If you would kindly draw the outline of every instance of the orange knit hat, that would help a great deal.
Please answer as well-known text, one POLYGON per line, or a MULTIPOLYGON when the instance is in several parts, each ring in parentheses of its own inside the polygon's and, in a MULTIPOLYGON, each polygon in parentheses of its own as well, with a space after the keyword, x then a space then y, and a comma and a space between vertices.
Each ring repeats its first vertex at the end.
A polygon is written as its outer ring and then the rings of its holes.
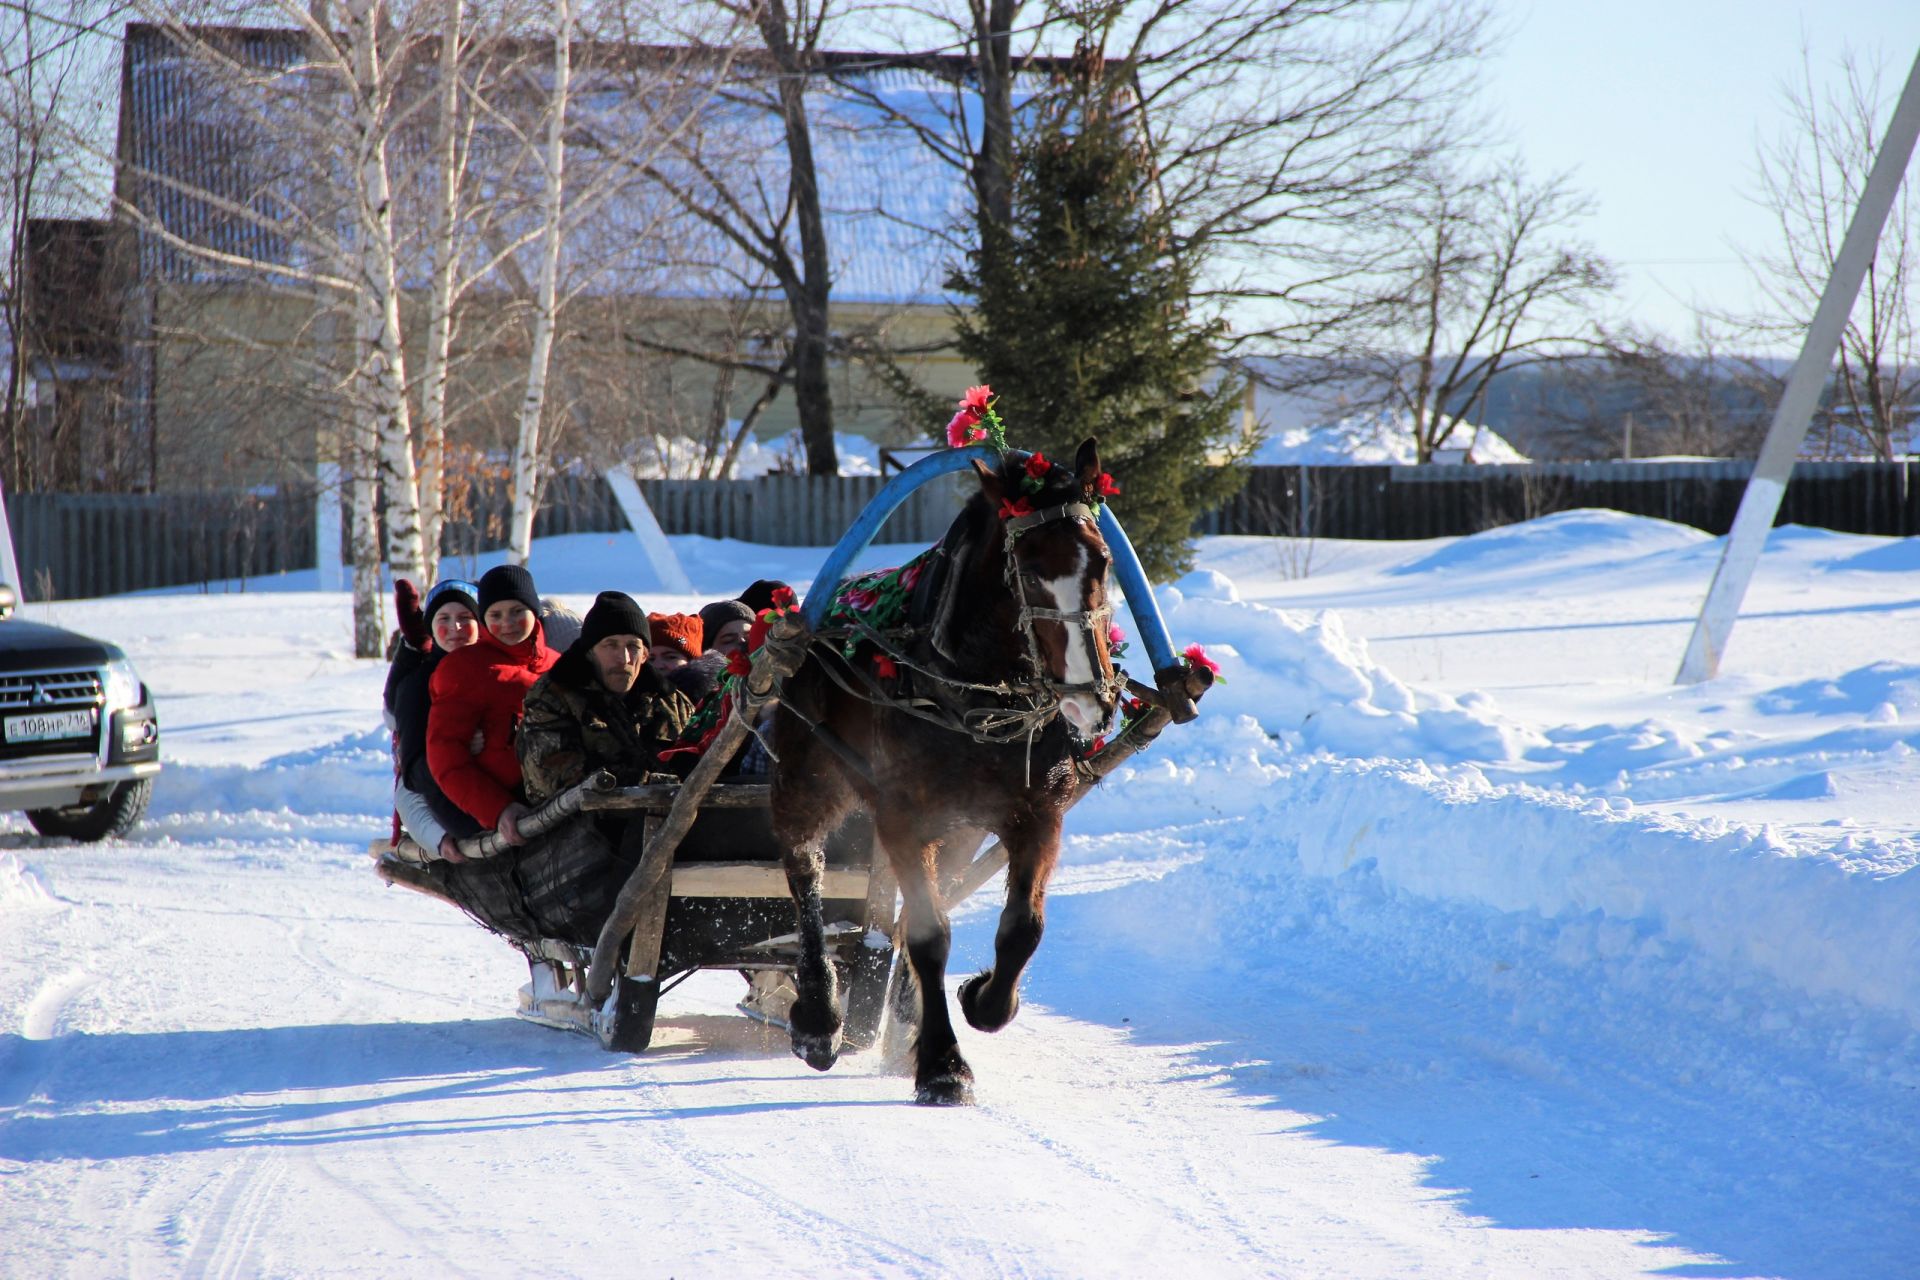
POLYGON ((697 615, 650 613, 648 619, 653 644, 670 646, 680 650, 691 659, 702 655, 703 624, 697 615))

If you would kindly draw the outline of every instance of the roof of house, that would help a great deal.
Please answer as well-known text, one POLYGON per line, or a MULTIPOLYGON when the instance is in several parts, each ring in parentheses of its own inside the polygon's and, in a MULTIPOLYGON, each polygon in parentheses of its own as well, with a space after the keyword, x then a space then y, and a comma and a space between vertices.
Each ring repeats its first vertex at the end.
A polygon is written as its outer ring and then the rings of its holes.
MULTIPOLYGON (((318 205, 311 189, 326 165, 314 166, 310 146, 290 145, 327 91, 305 61, 305 36, 291 29, 217 28, 195 32, 244 67, 267 73, 236 91, 164 28, 130 23, 123 48, 119 193, 180 239, 234 257, 293 266, 310 263, 313 251, 301 234, 280 234, 264 221, 280 214, 295 222, 318 205)), ((943 281, 961 251, 944 235, 971 216, 967 177, 889 115, 895 112, 963 152, 980 119, 968 60, 937 55, 897 56, 838 51, 820 56, 825 71, 807 100, 837 302, 936 306, 948 300, 943 281)), ((570 234, 568 256, 576 263, 617 262, 619 243, 643 236, 672 247, 672 262, 643 281, 610 269, 588 291, 694 298, 736 296, 758 272, 746 254, 714 228, 673 209, 659 190, 627 184, 570 234)), ((729 185, 765 211, 786 197, 787 156, 779 119, 757 107, 719 99, 703 119, 723 128, 729 185)), ((589 71, 575 83, 570 116, 577 137, 613 137, 641 126, 628 80, 589 71)), ((169 245, 149 227, 138 234, 142 271, 173 280, 212 280, 251 274, 169 245)), ((533 218, 534 177, 516 143, 517 164, 496 140, 497 163, 474 176, 508 208, 533 218)), ((627 61, 685 56, 686 51, 642 46, 593 46, 627 61)), ((395 163, 398 205, 426 196, 407 184, 430 167, 395 163)), ((417 254, 402 267, 417 283, 426 279, 424 256, 417 254)), ((670 175, 686 177, 692 168, 682 157, 659 162, 670 175)), ((545 62, 537 47, 527 65, 537 78, 545 62)), ((788 239, 798 260, 797 237, 789 220, 788 239)), ((522 267, 535 272, 530 249, 522 267)))

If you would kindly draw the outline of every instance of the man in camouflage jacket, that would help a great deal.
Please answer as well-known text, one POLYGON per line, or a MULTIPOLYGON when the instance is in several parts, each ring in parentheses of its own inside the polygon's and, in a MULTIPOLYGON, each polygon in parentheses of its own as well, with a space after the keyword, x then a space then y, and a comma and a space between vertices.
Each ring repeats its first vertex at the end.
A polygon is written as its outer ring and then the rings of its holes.
POLYGON ((602 768, 612 772, 623 785, 638 784, 650 774, 670 772, 657 754, 681 735, 694 711, 690 700, 658 677, 647 664, 650 636, 646 614, 632 598, 620 592, 602 592, 584 618, 580 636, 527 694, 517 744, 528 801, 535 807, 602 768))

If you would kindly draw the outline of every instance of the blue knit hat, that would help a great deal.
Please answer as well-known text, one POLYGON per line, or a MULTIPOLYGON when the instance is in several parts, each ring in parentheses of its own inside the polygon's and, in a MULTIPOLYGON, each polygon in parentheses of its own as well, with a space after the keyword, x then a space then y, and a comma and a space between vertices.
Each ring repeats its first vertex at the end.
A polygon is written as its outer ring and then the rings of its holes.
POLYGON ((426 624, 431 628, 433 616, 438 609, 449 602, 463 604, 477 620, 482 616, 482 610, 478 603, 479 590, 472 582, 461 579, 445 579, 433 585, 427 593, 423 614, 426 624))

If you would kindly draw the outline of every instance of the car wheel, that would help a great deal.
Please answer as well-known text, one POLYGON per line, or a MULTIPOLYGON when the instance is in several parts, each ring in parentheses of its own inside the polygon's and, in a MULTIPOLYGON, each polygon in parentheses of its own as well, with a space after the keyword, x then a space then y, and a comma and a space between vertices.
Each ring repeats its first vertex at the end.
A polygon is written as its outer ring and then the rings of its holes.
POLYGON ((152 778, 141 778, 120 784, 105 798, 90 804, 26 811, 27 819, 40 834, 90 842, 128 834, 138 823, 146 811, 152 792, 152 778))

